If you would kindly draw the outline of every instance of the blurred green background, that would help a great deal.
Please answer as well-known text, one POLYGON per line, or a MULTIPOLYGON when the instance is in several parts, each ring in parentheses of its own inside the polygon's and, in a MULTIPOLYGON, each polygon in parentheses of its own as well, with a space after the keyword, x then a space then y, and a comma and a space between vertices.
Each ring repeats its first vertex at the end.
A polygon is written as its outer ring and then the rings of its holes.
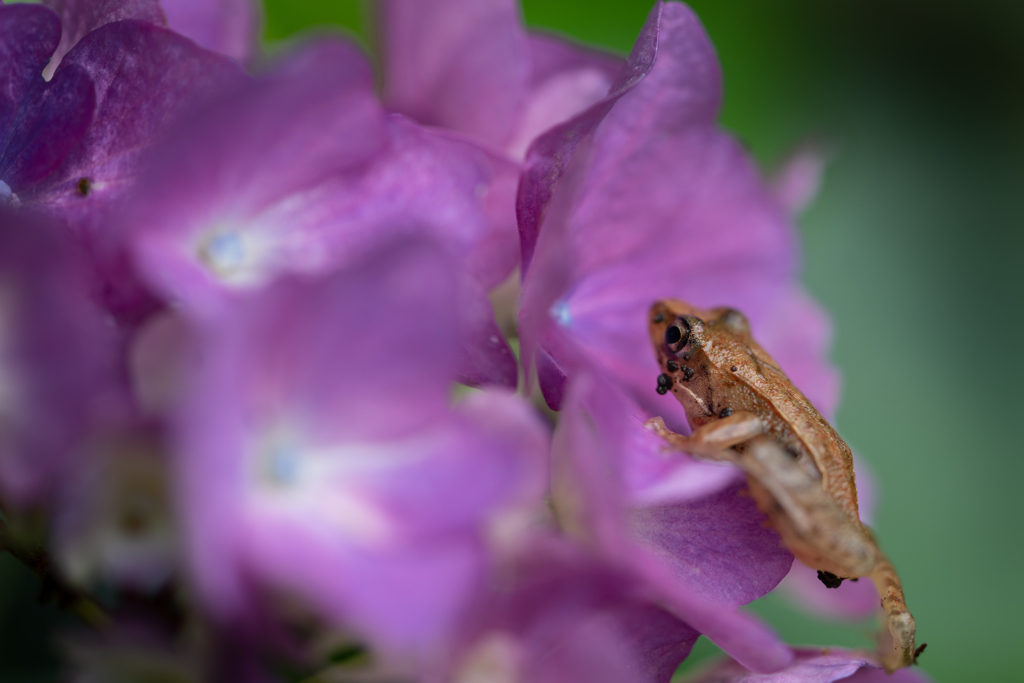
MULTIPOLYGON (((845 374, 845 393, 837 427, 873 466, 883 488, 876 529, 901 573, 922 641, 930 644, 921 666, 938 681, 1024 681, 1024 454, 1015 431, 1024 421, 1024 355, 1019 350, 1024 333, 1024 7, 1020 0, 861 0, 851 4, 812 0, 694 0, 723 62, 727 90, 722 122, 746 142, 767 170, 807 137, 826 142, 834 154, 820 196, 803 218, 806 284, 831 312, 835 322, 834 358, 845 374)), ((54 680, 54 662, 38 656, 56 609, 34 605, 35 580, 6 555, 0 561, 0 681, 54 680)), ((598 45, 627 52, 650 9, 651 0, 523 0, 527 22, 598 45)), ((342 26, 367 37, 365 9, 358 0, 267 0, 266 39, 272 44, 312 25, 342 26)), ((772 594, 754 606, 792 643, 868 646, 873 624, 834 625, 806 617, 772 594)), ((703 639, 684 668, 715 652, 703 639)))

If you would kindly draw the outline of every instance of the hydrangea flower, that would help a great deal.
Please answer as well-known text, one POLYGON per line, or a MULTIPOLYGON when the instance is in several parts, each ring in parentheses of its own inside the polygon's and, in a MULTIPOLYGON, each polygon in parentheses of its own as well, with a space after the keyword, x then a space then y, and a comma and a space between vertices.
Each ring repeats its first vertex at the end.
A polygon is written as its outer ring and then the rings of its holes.
POLYGON ((799 155, 770 188, 740 146, 716 127, 721 78, 712 47, 692 11, 677 2, 657 2, 628 61, 524 30, 515 0, 381 0, 384 106, 365 58, 346 42, 320 38, 290 51, 254 77, 238 67, 253 56, 260 11, 253 0, 44 0, 43 5, 0 5, 0 168, 0 494, 12 515, 41 503, 47 512, 57 583, 84 601, 101 585, 110 596, 109 635, 76 652, 80 677, 122 675, 122 659, 134 651, 152 674, 266 681, 266 655, 323 666, 322 642, 338 636, 364 649, 369 670, 341 667, 340 675, 447 681, 667 681, 703 633, 735 659, 698 675, 698 680, 873 681, 875 666, 857 653, 793 650, 740 608, 788 577, 789 588, 822 612, 864 614, 876 600, 865 581, 828 594, 780 543, 732 469, 669 452, 642 424, 652 414, 684 427, 682 408, 655 392, 656 365, 646 336, 646 313, 653 300, 679 296, 699 305, 732 304, 749 314, 755 334, 824 413, 835 408, 835 375, 824 361, 828 322, 797 284, 797 248, 790 216, 814 193, 821 157, 799 155), (522 263, 522 357, 558 414, 553 437, 527 401, 491 387, 452 398, 454 383, 515 387, 518 367, 485 295, 514 271, 522 263))
POLYGON ((424 130, 401 116, 385 113, 374 97, 372 76, 364 58, 345 43, 327 40, 307 46, 278 65, 273 71, 211 108, 163 145, 124 220, 124 236, 137 254, 144 276, 167 298, 210 314, 229 300, 232 292, 263 287, 284 273, 323 273, 359 258, 383 238, 433 233, 454 255, 463 275, 459 293, 464 339, 463 380, 472 383, 516 384, 516 362, 496 324, 484 291, 507 277, 515 262, 515 237, 488 198, 489 185, 504 162, 466 142, 424 130))
POLYGON ((442 250, 414 239, 376 250, 344 270, 316 279, 286 279, 237 300, 216 319, 201 322, 197 336, 203 364, 194 368, 176 422, 181 510, 185 513, 190 563, 203 602, 213 614, 240 627, 264 597, 284 590, 324 617, 352 631, 401 662, 426 666, 441 653, 468 599, 479 589, 488 562, 487 531, 504 513, 539 502, 544 483, 545 430, 522 402, 504 393, 482 392, 452 408, 450 394, 458 359, 457 269, 442 250))

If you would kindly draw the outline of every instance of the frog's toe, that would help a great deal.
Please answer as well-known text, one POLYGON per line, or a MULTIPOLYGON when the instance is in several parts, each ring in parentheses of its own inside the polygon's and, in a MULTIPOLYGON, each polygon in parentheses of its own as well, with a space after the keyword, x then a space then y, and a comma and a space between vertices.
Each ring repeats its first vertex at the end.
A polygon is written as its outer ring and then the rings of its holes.
POLYGON ((659 417, 649 418, 644 424, 644 427, 648 430, 653 432, 659 435, 663 435, 668 432, 667 426, 665 424, 663 418, 659 417))

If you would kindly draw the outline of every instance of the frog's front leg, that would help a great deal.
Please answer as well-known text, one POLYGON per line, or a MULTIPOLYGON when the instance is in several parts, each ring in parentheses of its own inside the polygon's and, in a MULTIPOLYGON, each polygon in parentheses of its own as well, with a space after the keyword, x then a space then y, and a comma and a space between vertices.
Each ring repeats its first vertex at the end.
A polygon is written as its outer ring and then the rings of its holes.
POLYGON ((700 458, 733 463, 737 463, 737 453, 729 449, 764 433, 765 426, 762 420, 752 413, 744 411, 738 411, 727 417, 711 421, 695 429, 690 436, 683 436, 668 429, 661 417, 651 418, 645 423, 645 427, 659 436, 675 448, 700 458))

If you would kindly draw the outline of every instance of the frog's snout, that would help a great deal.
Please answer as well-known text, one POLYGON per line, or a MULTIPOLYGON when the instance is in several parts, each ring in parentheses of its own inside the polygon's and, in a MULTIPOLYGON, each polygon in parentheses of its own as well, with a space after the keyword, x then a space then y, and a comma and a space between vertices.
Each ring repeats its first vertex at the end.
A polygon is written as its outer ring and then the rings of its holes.
POLYGON ((659 301, 652 305, 650 311, 650 323, 653 325, 657 325, 666 324, 669 320, 670 316, 667 307, 663 302, 659 301))
POLYGON ((655 349, 660 364, 662 364, 664 359, 664 352, 663 347, 665 332, 668 327, 674 319, 664 302, 659 301, 652 305, 649 312, 648 327, 651 341, 655 349))

